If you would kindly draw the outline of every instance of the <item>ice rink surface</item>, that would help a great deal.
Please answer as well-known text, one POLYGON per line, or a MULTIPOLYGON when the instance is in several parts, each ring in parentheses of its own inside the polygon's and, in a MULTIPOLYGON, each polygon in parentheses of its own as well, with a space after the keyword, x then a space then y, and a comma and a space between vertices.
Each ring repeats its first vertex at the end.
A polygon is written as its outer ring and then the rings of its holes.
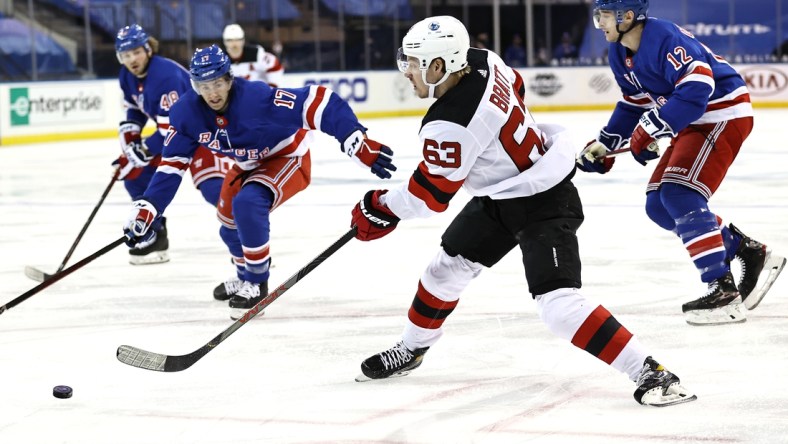
MULTIPOLYGON (((397 342, 421 272, 437 250, 441 233, 469 196, 460 190, 446 213, 428 220, 405 221, 388 237, 368 244, 353 240, 192 367, 180 373, 159 373, 126 366, 115 359, 116 348, 123 343, 176 356, 194 351, 231 325, 227 304, 212 300, 212 288, 234 273, 218 234, 219 222, 187 177, 168 212, 171 263, 131 267, 125 245, 117 248, 0 316, 0 443, 576 443, 788 443, 788 275, 783 275, 745 324, 693 328, 684 322, 680 305, 706 291, 679 240, 650 222, 643 209, 645 185, 651 170, 622 155, 607 176, 578 173, 575 180, 584 201, 586 221, 579 231, 585 294, 601 302, 700 398, 695 402, 663 409, 640 406, 632 398, 634 384, 621 374, 549 333, 536 315, 517 250, 473 281, 445 325, 445 335, 427 354, 423 365, 409 376, 386 381, 354 382, 361 360, 397 342), (51 396, 53 385, 71 385, 74 397, 64 400, 51 396)), ((110 180, 110 161, 120 153, 115 139, 0 148, 0 305, 37 285, 23 275, 26 264, 54 272, 110 180)), ((420 160, 419 118, 365 120, 371 137, 392 146, 399 169, 391 182, 380 181, 345 158, 335 140, 321 136, 313 147, 313 183, 272 214, 273 289, 347 231, 352 207, 368 189, 390 187, 407 179, 420 160)), ((788 254, 788 151, 785 144, 785 110, 756 110, 756 126, 711 204, 712 210, 783 255, 788 254)), ((113 189, 73 256, 72 264, 118 238, 131 204, 120 182, 113 189)), ((537 120, 571 127, 579 149, 608 120, 607 112, 537 113, 537 120)))

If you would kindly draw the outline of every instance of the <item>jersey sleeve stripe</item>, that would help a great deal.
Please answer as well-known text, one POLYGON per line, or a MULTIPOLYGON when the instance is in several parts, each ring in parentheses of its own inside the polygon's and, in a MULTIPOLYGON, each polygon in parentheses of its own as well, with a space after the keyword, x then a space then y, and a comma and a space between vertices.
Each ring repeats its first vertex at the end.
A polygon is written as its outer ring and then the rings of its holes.
POLYGON ((325 108, 331 93, 325 87, 319 86, 311 86, 309 96, 308 96, 304 105, 304 120, 309 129, 320 129, 322 121, 322 114, 325 108))
POLYGON ((650 108, 652 105, 652 101, 647 95, 643 94, 636 94, 638 95, 630 96, 624 95, 623 100, 624 103, 635 106, 641 108, 650 108))
POLYGON ((441 176, 432 175, 426 171, 427 167, 422 162, 412 176, 409 182, 408 188, 409 192, 419 199, 422 200, 429 209, 435 212, 442 212, 446 210, 450 201, 462 185, 462 182, 453 182, 441 176))
POLYGON ((185 157, 169 157, 162 159, 157 170, 168 174, 176 174, 180 176, 183 176, 190 163, 190 159, 185 157))

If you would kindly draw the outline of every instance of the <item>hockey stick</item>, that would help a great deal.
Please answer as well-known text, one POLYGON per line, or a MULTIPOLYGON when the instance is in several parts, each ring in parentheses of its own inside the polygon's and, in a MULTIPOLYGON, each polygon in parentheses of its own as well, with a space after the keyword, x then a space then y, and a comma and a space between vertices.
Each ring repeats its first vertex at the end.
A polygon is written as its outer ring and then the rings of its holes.
POLYGON ((615 157, 620 155, 626 153, 630 152, 632 150, 629 148, 622 148, 614 150, 613 150, 606 153, 603 157, 615 157))
POLYGON ((114 241, 87 257, 67 268, 54 274, 40 284, 0 307, 0 314, 15 306, 60 280, 66 276, 79 269, 111 250, 120 245, 127 239, 125 235, 114 241))
POLYGON ((105 189, 100 199, 92 211, 89 217, 71 246, 68 252, 56 271, 52 274, 46 273, 34 267, 30 266, 25 266, 25 275, 29 278, 36 281, 41 282, 51 278, 54 275, 62 271, 73 253, 77 245, 78 244, 109 193, 112 187, 119 177, 120 169, 116 168, 110 182, 105 189))
POLYGON ((116 355, 118 360, 127 365, 145 369, 166 372, 176 372, 184 370, 190 367, 225 340, 236 331, 277 299, 289 289, 354 237, 356 233, 356 227, 354 226, 333 244, 264 298, 226 329, 203 346, 189 354, 172 356, 143 350, 132 346, 122 345, 117 349, 116 355))

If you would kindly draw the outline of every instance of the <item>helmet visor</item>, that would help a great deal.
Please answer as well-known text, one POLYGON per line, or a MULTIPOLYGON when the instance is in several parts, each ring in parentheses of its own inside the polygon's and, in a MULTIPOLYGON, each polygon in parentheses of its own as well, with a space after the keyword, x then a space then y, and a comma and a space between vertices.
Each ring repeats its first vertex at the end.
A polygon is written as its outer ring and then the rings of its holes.
POLYGON ((407 72, 409 65, 408 56, 404 52, 401 46, 398 50, 396 58, 398 68, 399 68, 400 72, 405 73, 407 72))

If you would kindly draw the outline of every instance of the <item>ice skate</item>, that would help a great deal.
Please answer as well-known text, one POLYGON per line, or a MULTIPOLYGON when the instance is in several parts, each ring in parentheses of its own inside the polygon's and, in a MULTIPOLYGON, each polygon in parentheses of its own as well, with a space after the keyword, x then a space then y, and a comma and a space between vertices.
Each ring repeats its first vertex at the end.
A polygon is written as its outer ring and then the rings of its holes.
POLYGON ((746 322, 746 313, 741 302, 741 297, 732 276, 729 270, 727 274, 709 283, 707 293, 699 299, 683 304, 682 310, 685 314, 687 323, 694 325, 705 325, 746 322))
POLYGON ((163 217, 161 229, 154 234, 154 238, 146 245, 139 248, 136 247, 129 250, 130 257, 129 262, 133 265, 143 265, 163 263, 170 261, 168 253, 169 244, 167 234, 166 221, 163 217))
POLYGON ((235 276, 222 283, 215 287, 213 294, 214 299, 221 301, 225 301, 229 299, 238 293, 241 288, 243 280, 235 276))
POLYGON ((731 223, 729 229, 742 238, 741 242, 735 254, 741 265, 741 273, 738 286, 743 302, 747 309, 751 310, 758 306, 786 264, 786 258, 773 254, 767 246, 747 236, 731 223))
MULTIPOLYGON (((231 311, 231 319, 236 320, 240 319, 245 313, 263 299, 268 293, 267 281, 259 284, 246 281, 242 281, 240 290, 229 300, 229 304, 231 311)), ((264 311, 261 310, 257 315, 263 315, 264 311)))
POLYGON ((637 380, 637 388, 634 394, 635 399, 639 404, 661 407, 669 406, 692 401, 697 399, 697 396, 682 386, 680 380, 676 375, 669 371, 649 356, 645 359, 643 367, 637 380))
POLYGON ((420 348, 412 351, 406 347, 403 341, 400 341, 392 348, 370 357, 363 361, 361 365, 362 374, 356 377, 356 382, 362 382, 374 379, 382 379, 393 377, 405 376, 412 370, 420 366, 424 355, 429 347, 420 348))

